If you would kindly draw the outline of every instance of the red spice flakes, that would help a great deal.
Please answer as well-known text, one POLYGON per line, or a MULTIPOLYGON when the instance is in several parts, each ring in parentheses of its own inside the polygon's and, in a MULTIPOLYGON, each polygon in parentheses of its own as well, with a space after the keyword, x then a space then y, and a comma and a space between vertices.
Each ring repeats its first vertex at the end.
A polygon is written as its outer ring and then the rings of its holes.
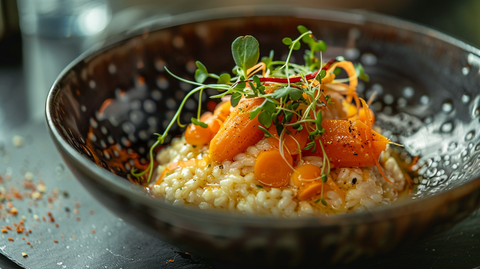
POLYGON ((77 237, 74 235, 71 237, 74 239, 77 237))
POLYGON ((92 230, 92 233, 95 234, 95 230, 92 230))
POLYGON ((25 189, 29 189, 33 191, 37 190, 36 189, 36 187, 34 183, 30 181, 24 180, 23 183, 23 185, 25 189))
POLYGON ((16 190, 13 194, 13 196, 17 199, 22 200, 23 198, 23 196, 17 191, 16 190))
POLYGON ((58 229, 59 225, 57 222, 55 225, 58 229))
POLYGON ((1 233, 8 233, 8 230, 6 229, 1 229, 1 233))
POLYGON ((78 220, 76 221, 80 221, 81 220, 80 217, 75 218, 78 220))
POLYGON ((22 240, 25 240, 25 237, 22 237, 22 240))
POLYGON ((12 238, 8 238, 8 240, 13 242, 15 240, 12 238))
POLYGON ((42 218, 43 221, 46 221, 46 219, 44 215, 42 218))
POLYGON ((64 234, 61 234, 61 237, 64 238, 64 234))
POLYGON ((29 234, 28 230, 27 232, 24 233, 27 237, 29 234))
POLYGON ((22 224, 20 227, 19 225, 16 229, 17 233, 23 233, 24 231, 24 227, 22 224))
POLYGON ((169 260, 170 263, 174 263, 174 260, 172 259, 169 260))
POLYGON ((7 225, 7 226, 4 227, 9 230, 13 230, 12 227, 7 225))
POLYGON ((32 233, 32 230, 30 229, 29 228, 28 233, 32 233))
POLYGON ((52 217, 52 213, 49 211, 48 210, 47 215, 50 217, 52 217))
POLYGON ((13 207, 12 209, 11 207, 10 213, 13 215, 17 215, 18 214, 18 210, 17 209, 13 207))
POLYGON ((90 212, 89 210, 90 214, 94 215, 92 214, 94 214, 94 210, 90 210, 90 212))
POLYGON ((50 222, 55 222, 55 219, 52 217, 50 217, 50 222))
POLYGON ((80 202, 76 202, 75 205, 76 208, 80 208, 81 207, 81 203, 80 202))
POLYGON ((54 243, 58 243, 58 240, 54 240, 54 243))
POLYGON ((33 245, 29 242, 27 242, 27 245, 30 245, 33 249, 33 245))
POLYGON ((10 202, 8 202, 7 205, 8 208, 12 208, 13 206, 14 205, 10 202))

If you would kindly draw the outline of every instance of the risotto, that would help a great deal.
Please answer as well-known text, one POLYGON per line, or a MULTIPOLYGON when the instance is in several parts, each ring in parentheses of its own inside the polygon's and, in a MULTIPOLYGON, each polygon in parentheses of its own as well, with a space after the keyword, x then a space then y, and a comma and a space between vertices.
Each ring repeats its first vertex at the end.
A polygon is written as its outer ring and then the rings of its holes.
POLYGON ((142 172, 132 171, 138 182, 146 186, 154 196, 176 205, 241 212, 247 214, 289 217, 296 216, 318 216, 362 211, 393 203, 411 182, 389 149, 390 140, 374 130, 375 115, 368 105, 373 99, 367 102, 356 94, 358 79, 369 80, 362 66, 339 58, 332 59, 324 63, 321 56, 326 47, 323 41, 315 39, 311 31, 299 25, 300 36, 296 39, 285 38, 282 42, 290 48, 286 61, 273 60, 273 53, 259 61, 259 45, 257 40, 250 36, 239 37, 232 43, 232 52, 235 62, 234 75, 209 73, 204 65, 196 62, 195 82, 176 77, 181 80, 198 86, 187 94, 167 128, 150 150, 151 164, 142 172), (208 88, 217 90, 221 93, 215 97, 224 100, 202 114, 200 102, 197 117, 193 117, 183 136, 172 141, 171 145, 159 152, 156 158, 159 164, 155 169, 153 163, 153 149, 164 141, 173 123, 181 125, 179 116, 187 99, 197 93, 199 101, 203 91, 208 88), (292 51, 300 49, 300 41, 309 46, 304 55, 305 65, 300 65, 289 62, 292 51), (207 79, 217 80, 217 84, 204 84, 207 79))
MULTIPOLYGON (((161 182, 151 188, 151 192, 156 196, 177 205, 194 205, 204 209, 222 209, 243 212, 249 214, 283 216, 302 216, 325 215, 361 211, 394 202, 405 188, 406 180, 395 159, 389 154, 389 150, 384 151, 381 155, 387 177, 396 184, 391 184, 385 181, 376 167, 353 168, 334 168, 328 176, 345 192, 345 201, 335 192, 331 190, 326 192, 325 198, 327 205, 317 202, 315 197, 305 201, 300 201, 297 197, 297 188, 288 187, 276 188, 263 187, 256 179, 253 171, 257 155, 261 152, 273 148, 265 138, 255 145, 248 147, 246 152, 237 154, 231 162, 227 160, 215 165, 209 165, 201 168, 189 167, 177 169, 163 178, 161 182)), ((169 163, 197 158, 201 160, 207 149, 198 149, 187 143, 183 137, 175 139, 169 147, 160 152, 156 159, 165 165, 158 166, 157 171, 160 175, 169 163)), ((303 162, 319 166, 323 165, 320 157, 310 156, 304 158, 303 162)))

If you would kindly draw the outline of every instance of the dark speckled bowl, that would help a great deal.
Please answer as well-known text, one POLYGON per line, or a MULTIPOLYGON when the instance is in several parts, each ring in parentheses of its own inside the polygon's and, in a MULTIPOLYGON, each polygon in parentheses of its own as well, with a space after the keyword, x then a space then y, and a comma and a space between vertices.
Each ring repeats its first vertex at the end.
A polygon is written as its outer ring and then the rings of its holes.
MULTIPOLYGON (((479 50, 448 36, 418 25, 379 15, 275 6, 260 6, 214 10, 163 18, 142 26, 122 37, 83 55, 65 69, 52 87, 46 105, 46 118, 53 139, 68 166, 93 196, 126 221, 173 244, 210 257, 249 264, 281 266, 322 265, 346 263, 388 252, 401 245, 432 233, 445 230, 463 219, 480 206, 480 138, 479 129, 480 103, 479 50), (125 179, 131 167, 146 164, 146 151, 155 139, 154 132, 161 132, 182 98, 191 87, 172 78, 164 70, 165 65, 176 74, 193 80, 196 59, 202 61, 213 73, 229 72, 233 64, 230 51, 231 42, 239 35, 252 34, 260 41, 262 55, 267 55, 272 48, 279 58, 287 52, 281 38, 297 36, 296 26, 300 24, 305 25, 328 44, 329 48, 326 58, 342 55, 355 62, 362 62, 371 78, 370 83, 359 84, 358 92, 368 97, 375 90, 379 94, 373 106, 378 112, 377 119, 387 136, 405 145, 409 153, 421 155, 417 190, 406 198, 392 205, 365 212, 327 217, 283 219, 214 213, 198 209, 175 206, 149 197, 144 190, 125 179)), ((189 119, 194 111, 187 109, 183 119, 189 119)))

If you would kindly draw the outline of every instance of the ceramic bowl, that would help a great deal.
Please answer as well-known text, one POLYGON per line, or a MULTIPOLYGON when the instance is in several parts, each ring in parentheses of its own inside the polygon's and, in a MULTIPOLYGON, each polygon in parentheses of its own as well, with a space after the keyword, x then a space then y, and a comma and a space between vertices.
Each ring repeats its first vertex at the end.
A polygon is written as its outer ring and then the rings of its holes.
MULTIPOLYGON (((278 266, 329 265, 347 263, 388 252, 406 243, 453 226, 480 206, 480 136, 479 132, 480 104, 479 50, 453 38, 422 26, 396 19, 370 13, 323 10, 286 6, 250 6, 204 11, 163 18, 142 25, 124 35, 91 50, 78 58, 62 72, 51 89, 46 105, 46 119, 54 142, 70 169, 92 195, 122 219, 177 246, 209 257, 248 264, 278 266), (372 106, 377 112, 377 121, 387 137, 404 145, 410 154, 419 156, 415 191, 397 203, 370 211, 326 217, 282 218, 225 214, 177 206, 149 197, 144 189, 125 180, 131 168, 147 162, 147 150, 156 138, 153 133, 162 132, 181 100, 192 87, 175 79, 166 73, 164 65, 181 77, 193 79, 197 59, 215 73, 229 72, 234 64, 230 52, 231 42, 240 35, 252 35, 259 39, 261 55, 266 57, 272 48, 279 57, 286 55, 287 47, 281 43, 282 38, 298 36, 296 25, 305 25, 329 45, 325 58, 344 55, 347 60, 362 63, 370 77, 370 83, 359 83, 358 92, 367 97, 375 90, 378 96, 372 106)), ((195 108, 187 108, 182 117, 185 122, 193 115, 195 108)), ((183 131, 176 127, 171 135, 178 135, 183 131)))

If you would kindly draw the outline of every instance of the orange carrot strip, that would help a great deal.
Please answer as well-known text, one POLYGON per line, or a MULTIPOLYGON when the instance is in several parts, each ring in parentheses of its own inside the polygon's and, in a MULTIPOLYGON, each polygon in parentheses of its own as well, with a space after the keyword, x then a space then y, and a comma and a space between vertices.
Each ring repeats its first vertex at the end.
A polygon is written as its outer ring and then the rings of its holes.
MULTIPOLYGON (((357 78, 355 69, 352 63, 348 61, 343 61, 335 63, 327 70, 327 74, 333 72, 336 67, 340 67, 344 69, 346 71, 349 78, 349 85, 350 87, 355 89, 357 87, 358 83, 358 78, 357 78)), ((352 99, 351 96, 347 97, 347 102, 351 103, 352 99)))
POLYGON ((391 184, 395 184, 389 180, 385 174, 378 160, 380 152, 379 151, 377 155, 376 149, 377 148, 372 145, 372 141, 369 139, 372 138, 372 128, 371 130, 372 124, 372 120, 371 120, 368 106, 364 100, 360 99, 362 103, 363 109, 365 112, 366 119, 367 123, 366 123, 369 128, 365 128, 365 138, 367 141, 368 148, 374 158, 373 159, 377 168, 381 174, 384 179, 391 184))
POLYGON ((210 143, 209 154, 213 161, 220 162, 226 160, 231 160, 237 154, 245 151, 250 146, 254 145, 264 137, 264 133, 258 127, 260 124, 257 117, 250 121, 250 112, 255 108, 263 103, 264 99, 262 98, 253 98, 251 99, 242 99, 225 121, 219 132, 214 136, 210 143))
POLYGON ((259 63, 247 70, 247 75, 246 73, 247 79, 252 75, 256 73, 261 70, 262 70, 262 76, 266 76, 265 75, 266 66, 264 62, 259 62, 259 63))
POLYGON ((293 159, 288 153, 284 152, 285 161, 284 159, 278 150, 274 150, 264 151, 259 154, 256 161, 254 168, 254 173, 257 180, 263 185, 271 187, 278 187, 285 186, 289 182, 290 176, 293 171, 291 167, 293 163, 293 159))

